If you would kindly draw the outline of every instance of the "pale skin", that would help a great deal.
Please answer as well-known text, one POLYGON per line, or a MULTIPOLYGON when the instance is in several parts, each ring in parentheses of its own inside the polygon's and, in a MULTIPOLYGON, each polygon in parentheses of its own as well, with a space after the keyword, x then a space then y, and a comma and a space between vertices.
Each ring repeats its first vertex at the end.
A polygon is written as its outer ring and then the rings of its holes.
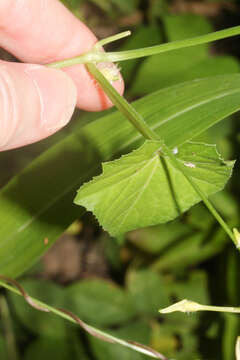
MULTIPOLYGON (((24 63, 7 62, 0 60, 0 151, 16 148, 35 142, 47 137, 65 126, 70 120, 75 106, 88 111, 99 111, 111 106, 110 102, 101 91, 83 65, 78 65, 62 70, 51 69, 39 64, 44 64, 76 56, 91 49, 97 40, 94 34, 57 0, 0 0, 0 46, 13 54, 24 63)), ((119 93, 123 94, 124 84, 121 77, 113 84, 119 93)))

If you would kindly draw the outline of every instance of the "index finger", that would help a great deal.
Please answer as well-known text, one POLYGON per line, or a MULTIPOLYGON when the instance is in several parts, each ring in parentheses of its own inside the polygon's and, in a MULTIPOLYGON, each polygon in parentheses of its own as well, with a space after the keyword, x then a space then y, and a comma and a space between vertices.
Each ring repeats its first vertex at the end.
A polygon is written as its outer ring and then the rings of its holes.
MULTIPOLYGON (((23 61, 27 62, 44 64, 78 55, 91 49, 97 40, 94 34, 57 0, 0 0, 0 45, 23 61)), ((103 95, 83 65, 77 65, 64 70, 75 82, 78 92, 78 106, 83 109, 88 110, 99 110, 110 105, 110 101, 103 101, 103 95)), ((122 94, 124 86, 122 78, 113 84, 117 90, 122 94)))

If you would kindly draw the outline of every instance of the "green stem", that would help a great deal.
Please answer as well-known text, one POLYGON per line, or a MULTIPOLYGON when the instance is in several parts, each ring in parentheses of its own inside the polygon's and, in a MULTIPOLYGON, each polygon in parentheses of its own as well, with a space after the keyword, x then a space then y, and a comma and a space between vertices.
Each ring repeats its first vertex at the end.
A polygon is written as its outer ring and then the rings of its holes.
MULTIPOLYGON (((126 99, 119 95, 115 89, 101 73, 94 64, 87 64, 87 68, 99 83, 108 96, 114 104, 127 118, 138 131, 147 139, 153 140, 157 140, 162 141, 159 137, 146 123, 141 115, 128 103, 126 99)), ((188 174, 181 164, 178 161, 170 149, 165 145, 163 149, 166 155, 171 159, 175 166, 179 169, 201 198, 204 203, 209 210, 225 231, 234 243, 237 248, 239 244, 235 236, 231 230, 211 203, 204 193, 188 174)))
POLYGON ((178 302, 166 308, 159 310, 160 313, 164 314, 176 312, 181 312, 188 313, 200 311, 208 311, 230 313, 236 313, 240 314, 240 308, 238 307, 233 307, 217 306, 203 305, 196 302, 185 299, 183 300, 178 302))
POLYGON ((131 35, 131 31, 125 31, 112 36, 108 37, 97 42, 95 46, 93 47, 96 49, 98 49, 108 44, 121 39, 127 37, 131 35))
POLYGON ((122 114, 123 113, 132 124, 145 138, 157 140, 158 137, 148 126, 141 115, 118 93, 101 72, 97 68, 94 64, 90 63, 86 65, 89 71, 99 83, 107 94, 110 99, 119 110, 122 114))
POLYGON ((177 168, 182 172, 185 177, 195 190, 201 198, 205 205, 215 218, 225 231, 234 243, 237 248, 239 244, 234 234, 229 227, 226 222, 225 222, 204 193, 188 174, 183 166, 179 163, 170 149, 166 146, 164 146, 164 150, 166 154, 172 161, 177 168))
POLYGON ((235 349, 236 359, 236 360, 240 360, 240 336, 238 336, 236 343, 235 349))
MULTIPOLYGON (((123 37, 122 34, 118 34, 106 39, 101 40, 92 50, 79 56, 68 59, 62 61, 58 61, 47 65, 47 66, 55 68, 61 68, 71 66, 78 64, 90 63, 92 62, 96 63, 101 62, 116 62, 139 58, 162 53, 192 46, 209 43, 214 41, 223 39, 228 37, 235 36, 240 34, 240 26, 236 26, 231 28, 196 37, 188 39, 171 42, 150 47, 143 48, 132 50, 116 52, 108 52, 108 53, 98 50, 98 44, 103 45, 105 44, 123 37)), ((126 35, 128 35, 128 32, 122 33, 126 35)))
MULTIPOLYGON (((109 334, 108 334, 85 323, 73 314, 63 309, 58 309, 46 304, 45 303, 34 298, 29 296, 22 287, 18 283, 18 285, 22 290, 22 292, 14 287, 8 284, 7 282, 0 280, 0 285, 10 291, 20 296, 24 296, 24 297, 28 304, 41 311, 51 312, 60 317, 72 322, 73 323, 78 324, 86 331, 90 334, 104 341, 111 343, 115 343, 131 349, 151 357, 162 360, 168 360, 165 356, 158 352, 142 344, 121 339, 109 334), (79 321, 75 320, 78 319, 79 321)), ((17 282, 14 280, 8 279, 8 282, 14 283, 16 287, 17 282)), ((1 278, 5 278, 3 275, 1 278)))
POLYGON ((179 49, 209 43, 218 40, 233 36, 236 36, 240 34, 240 26, 236 26, 231 28, 215 32, 197 37, 181 40, 176 41, 150 47, 118 52, 113 53, 109 52, 108 54, 109 58, 111 58, 113 62, 123 61, 147 56, 154 55, 179 49))

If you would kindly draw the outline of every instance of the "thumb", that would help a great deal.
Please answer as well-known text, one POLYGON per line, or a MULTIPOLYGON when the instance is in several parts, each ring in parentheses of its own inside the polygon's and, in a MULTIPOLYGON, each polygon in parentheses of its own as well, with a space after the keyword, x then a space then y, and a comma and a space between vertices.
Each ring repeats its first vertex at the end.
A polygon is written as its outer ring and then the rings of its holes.
POLYGON ((32 143, 47 137, 66 125, 69 121, 73 113, 76 102, 77 94, 75 86, 70 78, 63 71, 48 68, 38 65, 11 63, 0 61, 0 111, 1 115, 0 122, 0 150, 5 150, 14 148, 32 143))

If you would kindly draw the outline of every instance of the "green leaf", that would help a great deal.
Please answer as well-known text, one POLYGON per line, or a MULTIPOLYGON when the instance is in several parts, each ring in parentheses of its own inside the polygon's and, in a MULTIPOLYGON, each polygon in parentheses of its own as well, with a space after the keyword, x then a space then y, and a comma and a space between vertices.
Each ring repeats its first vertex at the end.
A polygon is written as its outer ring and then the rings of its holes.
MULTIPOLYGON (((95 215, 104 229, 114 236, 139 228, 166 222, 173 219, 201 200, 199 196, 185 177, 175 166, 172 160, 161 154, 163 145, 162 141, 146 141, 143 146, 129 154, 117 160, 103 164, 103 174, 95 178, 90 182, 81 187, 74 203, 85 207, 95 215), (161 160, 165 158, 166 164, 161 160)), ((217 152, 215 146, 189 142, 179 149, 175 148, 176 158, 188 174, 206 195, 210 195, 222 189, 230 176, 234 162, 224 162, 217 152)))
MULTIPOLYGON (((85 351, 84 346, 79 335, 74 327, 72 332, 67 331, 64 338, 56 338, 48 337, 42 334, 36 339, 32 339, 31 343, 25 345, 24 350, 24 356, 20 359, 29 360, 50 360, 54 359, 61 360, 77 359, 82 360, 89 360, 89 358, 85 351)), ((0 359, 7 359, 7 357, 4 357, 0 359)))
POLYGON ((8 354, 7 356, 6 345, 4 339, 2 335, 0 335, 0 358, 3 359, 7 359, 7 358, 8 354))
POLYGON ((134 302, 134 305, 138 314, 146 316, 157 316, 156 309, 162 306, 167 306, 167 304, 171 303, 169 295, 169 291, 167 287, 167 282, 157 273, 153 271, 147 270, 135 271, 133 270, 128 273, 127 278, 127 287, 130 294, 134 302))
MULTIPOLYGON (((199 36, 207 34, 212 32, 213 28, 210 22, 203 16, 192 14, 171 14, 163 18, 163 22, 168 43, 169 42, 176 41, 199 36), (185 26, 187 22, 188 26, 185 26)), ((186 54, 186 61, 188 61, 187 55, 190 56, 193 60, 203 58, 207 55, 210 45, 208 44, 203 44, 196 47, 181 49, 173 53, 186 54)))
POLYGON ((184 298, 190 298, 197 302, 207 303, 209 302, 209 298, 207 290, 207 277, 206 273, 201 270, 197 270, 190 272, 187 277, 188 278, 183 281, 175 282, 172 286, 172 291, 177 299, 179 299, 179 301, 184 298))
MULTIPOLYGON (((165 291, 169 291, 168 292, 172 299, 181 299, 186 296, 190 295, 195 297, 196 301, 200 300, 204 300, 208 304, 209 300, 207 285, 207 277, 205 272, 198 270, 196 271, 187 271, 183 279, 179 280, 172 278, 172 279, 168 277, 168 284, 166 281, 165 291)), ((164 317, 166 329, 170 330, 174 333, 176 333, 176 329, 179 334, 184 335, 189 335, 192 333, 193 329, 197 327, 201 317, 200 313, 196 313, 195 316, 187 317, 180 313, 171 313, 167 318, 164 317)))
POLYGON ((219 75, 226 73, 239 73, 239 65, 236 59, 230 56, 206 57, 204 58, 196 56, 199 53, 195 50, 195 57, 186 53, 187 48, 185 51, 174 51, 170 53, 162 54, 148 58, 139 69, 138 74, 130 90, 130 94, 133 96, 140 95, 138 94, 144 95, 162 88, 186 81, 212 76, 219 75))
MULTIPOLYGON (((145 252, 152 254, 158 254, 166 249, 170 245, 175 243, 175 242, 188 237, 192 234, 194 229, 189 226, 189 223, 184 223, 178 219, 169 223, 145 228, 133 231, 128 234, 127 239, 138 248, 145 252)), ((209 218, 209 212, 208 215, 209 218)))
MULTIPOLYGON (((0 273, 12 277, 19 275, 31 266, 48 248, 44 243, 44 238, 48 238, 50 246, 56 239, 74 220, 82 215, 83 210, 72 204, 76 191, 82 183, 98 173, 99 163, 110 159, 115 156, 139 145, 141 137, 122 115, 117 111, 83 127, 75 128, 74 133, 63 140, 43 154, 1 190, 0 197, 0 273)), ((151 128, 164 139, 167 145, 171 147, 178 146, 198 135, 224 118, 240 109, 240 75, 236 74, 209 78, 182 84, 158 91, 134 103, 136 110, 142 114, 151 128)))
MULTIPOLYGON (((169 314, 166 318, 156 313, 156 308, 158 304, 171 303, 173 299, 178 299, 189 295, 194 296, 199 301, 201 300, 208 304, 209 299, 207 293, 207 275, 202 271, 194 271, 186 274, 184 278, 180 281, 172 276, 166 275, 165 276, 149 269, 139 270, 135 270, 131 269, 127 275, 127 287, 134 300, 138 313, 146 319, 151 319, 152 334, 151 337, 151 346, 158 351, 162 353, 169 358, 179 359, 177 357, 184 359, 182 352, 188 351, 189 359, 192 360, 191 355, 198 350, 197 338, 194 330, 200 326, 200 314, 197 314, 193 317, 186 317, 179 313, 169 314), (191 347, 183 347, 180 354, 179 343, 184 345, 187 340, 189 346, 191 341, 191 347), (158 319, 158 321, 154 320, 153 316, 158 319)), ((188 358, 185 352, 186 359, 188 358)))
POLYGON ((170 329, 161 322, 161 323, 157 321, 152 320, 151 323, 152 327, 151 346, 158 351, 166 356, 171 356, 171 360, 175 354, 176 354, 178 358, 179 349, 178 351, 179 342, 179 338, 177 338, 176 333, 170 329))
POLYGON ((37 340, 32 342, 25 352, 24 360, 40 360, 44 359, 47 360, 51 360, 55 358, 59 360, 69 360, 72 355, 73 352, 69 343, 69 341, 66 337, 63 342, 63 339, 41 338, 37 340))
MULTIPOLYGON (((155 255, 155 259, 152 264, 152 268, 159 271, 170 271, 178 274, 180 270, 200 263, 220 252, 228 241, 224 231, 220 227, 216 227, 216 223, 202 203, 192 208, 185 217, 177 219, 169 223, 159 225, 137 230, 129 233, 127 237, 129 241, 142 251, 155 255)), ((216 194, 221 195, 225 192, 218 193, 216 194)), ((215 197, 215 194, 210 200, 215 197)))
POLYGON ((64 338, 56 339, 49 337, 45 337, 43 333, 39 338, 35 339, 29 344, 24 352, 24 357, 21 357, 21 359, 28 360, 53 360, 51 359, 64 360, 75 359, 82 360, 89 360, 89 357, 86 353, 82 342, 80 336, 74 332, 70 333, 68 332, 64 338))
POLYGON ((78 314, 78 316, 88 323, 106 326, 120 324, 132 318, 136 313, 136 312, 129 296, 124 290, 110 282, 98 279, 93 279, 91 280, 84 280, 71 286, 66 289, 66 295, 70 302, 71 311, 78 314))
MULTIPOLYGON (((162 38, 159 27, 154 24, 153 25, 145 26, 141 25, 135 29, 133 34, 126 40, 120 50, 130 50, 143 47, 152 46, 156 44, 160 44, 162 42, 162 38)), ((134 60, 125 61, 121 63, 121 73, 124 79, 126 84, 131 84, 134 73, 135 73, 140 60, 138 59, 132 59, 134 60)))
POLYGON ((155 270, 159 270, 174 269, 177 273, 181 269, 198 264, 210 257, 221 251, 225 245, 227 240, 224 230, 218 228, 213 234, 209 233, 197 233, 191 236, 184 238, 177 242, 171 247, 161 256, 154 262, 153 267, 155 270))

